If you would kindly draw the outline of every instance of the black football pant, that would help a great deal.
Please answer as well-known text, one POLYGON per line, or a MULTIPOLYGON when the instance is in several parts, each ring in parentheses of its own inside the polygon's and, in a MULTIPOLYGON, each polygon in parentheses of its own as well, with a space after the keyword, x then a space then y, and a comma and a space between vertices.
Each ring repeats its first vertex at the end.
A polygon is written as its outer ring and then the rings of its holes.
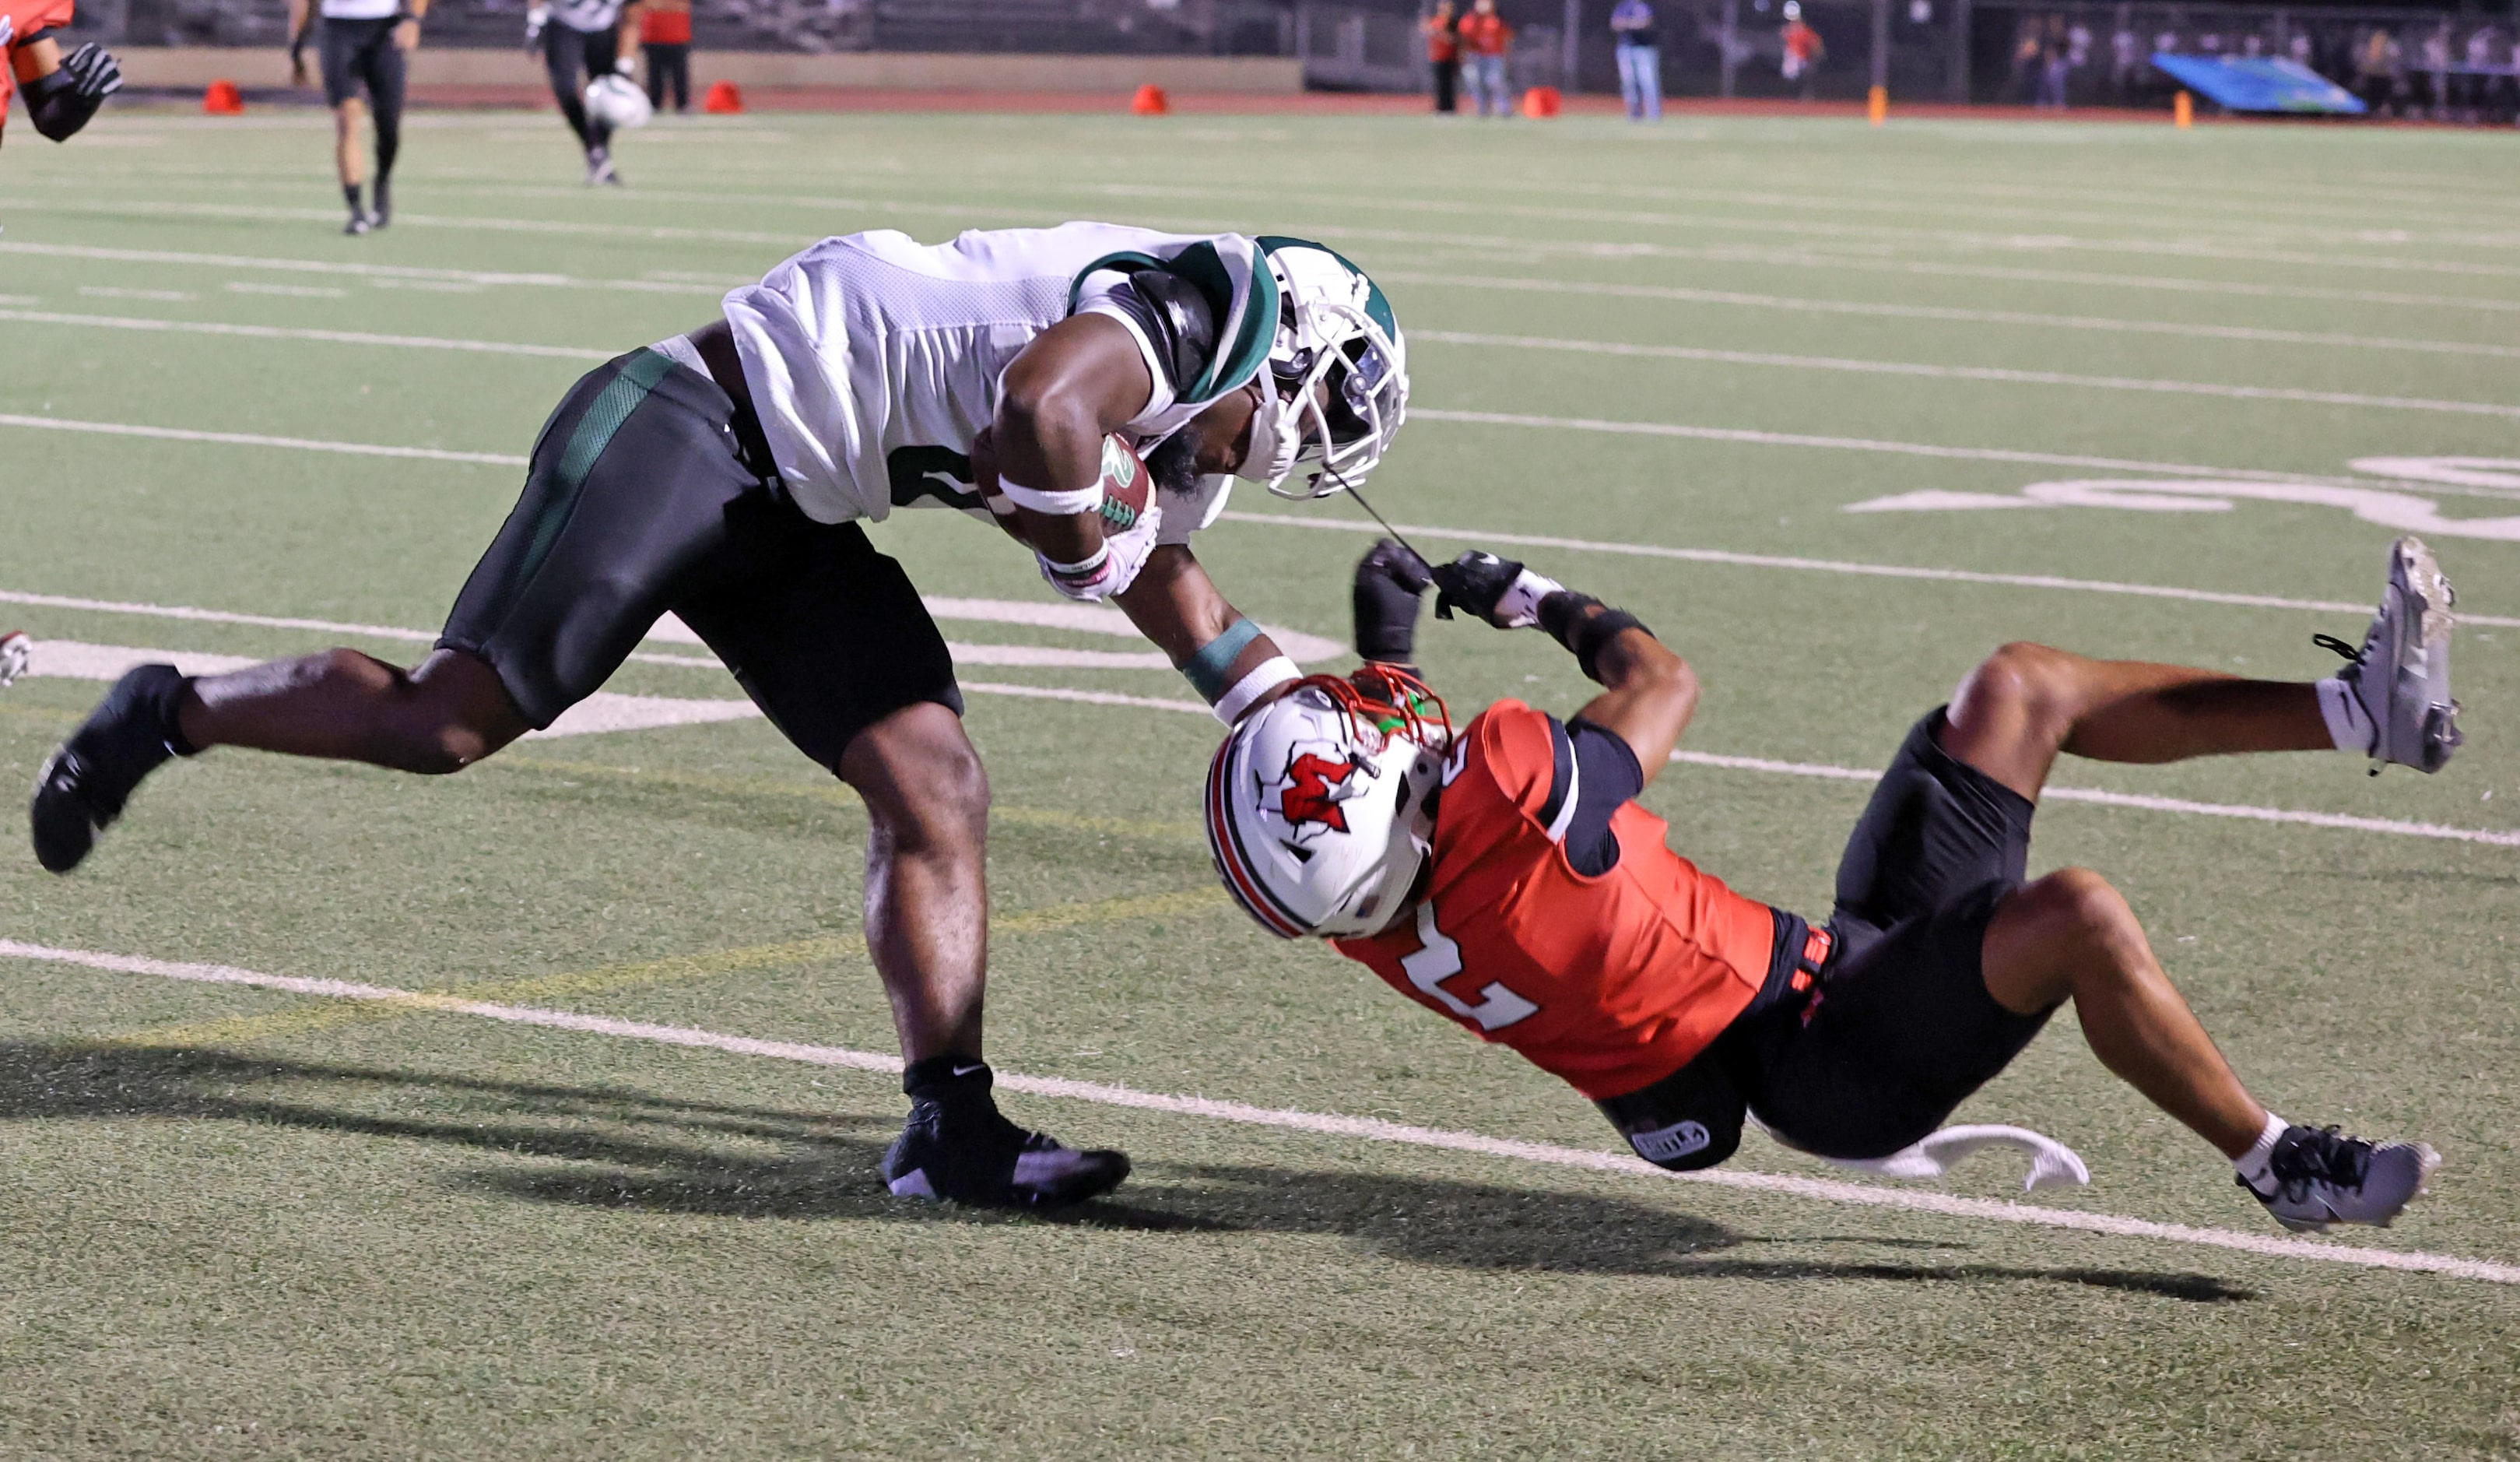
POLYGON ((590 118, 580 95, 581 81, 612 73, 618 58, 618 26, 583 33, 554 21, 543 32, 545 55, 552 91, 571 130, 588 151, 608 145, 610 128, 590 118))

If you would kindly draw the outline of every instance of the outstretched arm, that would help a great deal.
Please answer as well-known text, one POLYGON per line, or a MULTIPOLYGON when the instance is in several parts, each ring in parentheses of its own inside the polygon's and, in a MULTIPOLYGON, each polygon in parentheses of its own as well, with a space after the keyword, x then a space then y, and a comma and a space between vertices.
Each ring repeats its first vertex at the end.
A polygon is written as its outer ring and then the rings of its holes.
POLYGON ((1578 711, 1576 718, 1616 734, 1635 754, 1642 782, 1649 784, 1667 761, 1693 714, 1698 697, 1697 679, 1686 662, 1661 644, 1635 617, 1491 554, 1470 552, 1431 572, 1440 591, 1437 614, 1446 618, 1457 606, 1501 628, 1543 627, 1577 657, 1585 674, 1606 688, 1578 711))
POLYGON ((1231 726, 1301 674, 1257 622, 1247 619, 1225 599, 1186 545, 1166 545, 1155 548, 1133 584, 1113 597, 1141 631, 1167 654, 1225 724, 1231 726))

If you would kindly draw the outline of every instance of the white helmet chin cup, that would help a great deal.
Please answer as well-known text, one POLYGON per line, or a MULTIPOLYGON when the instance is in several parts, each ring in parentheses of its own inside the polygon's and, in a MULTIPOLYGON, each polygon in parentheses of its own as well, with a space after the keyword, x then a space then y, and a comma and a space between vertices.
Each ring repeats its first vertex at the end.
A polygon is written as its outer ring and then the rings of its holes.
POLYGON ((1247 717, 1226 739, 1211 765, 1205 796, 1205 827, 1217 871, 1239 907, 1281 937, 1366 936, 1382 931, 1400 912, 1431 848, 1430 794, 1440 785, 1442 745, 1427 745, 1409 732, 1385 732, 1359 718, 1317 685, 1304 685, 1247 717))
POLYGON ((1404 421, 1408 388, 1404 337, 1373 282, 1339 255, 1319 246, 1285 245, 1272 249, 1266 257, 1281 289, 1281 324, 1263 374, 1263 410, 1275 419, 1258 433, 1276 447, 1267 459, 1269 477, 1256 478, 1261 459, 1256 452, 1246 459, 1246 475, 1263 481, 1278 495, 1296 498, 1323 497, 1365 480, 1387 451, 1404 421), (1302 486, 1285 485, 1302 471, 1302 486))

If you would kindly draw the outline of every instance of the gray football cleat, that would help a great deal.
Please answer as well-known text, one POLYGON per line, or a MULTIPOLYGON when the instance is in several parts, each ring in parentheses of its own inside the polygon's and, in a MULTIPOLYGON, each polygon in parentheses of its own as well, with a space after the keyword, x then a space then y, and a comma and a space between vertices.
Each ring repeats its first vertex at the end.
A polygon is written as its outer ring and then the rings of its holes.
POLYGON ((2287 1230, 2320 1232, 2338 1222, 2387 1227, 2411 1200, 2426 1191, 2426 1181, 2439 1165, 2439 1154, 2427 1144, 2397 1142, 2379 1145, 2341 1135, 2335 1126, 2319 1128, 2297 1124, 2287 1127, 2270 1156, 2271 1189, 2253 1187, 2245 1178, 2237 1178, 2287 1230))
POLYGON ((0 688, 5 688, 25 672, 31 662, 32 641, 24 632, 13 630, 0 635, 0 688))
POLYGON ((2408 765, 2430 775, 2445 766, 2463 739, 2454 722, 2460 708, 2450 692, 2450 647, 2454 592, 2423 541, 2407 535, 2393 545, 2385 592, 2359 652, 2328 636, 2319 641, 2353 661, 2338 676, 2375 727, 2369 752, 2375 775, 2382 764, 2408 765))

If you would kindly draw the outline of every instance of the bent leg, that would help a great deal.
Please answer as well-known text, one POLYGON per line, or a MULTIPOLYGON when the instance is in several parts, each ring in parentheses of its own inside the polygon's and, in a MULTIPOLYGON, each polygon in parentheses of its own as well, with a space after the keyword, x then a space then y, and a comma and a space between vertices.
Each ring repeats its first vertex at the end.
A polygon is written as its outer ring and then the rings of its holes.
POLYGON ((451 773, 501 749, 528 729, 488 662, 463 651, 438 650, 410 673, 350 649, 337 650, 192 680, 177 712, 182 735, 196 750, 230 745, 305 756, 352 760, 420 774, 451 773))
POLYGON ((2109 762, 2159 763, 2205 755, 2285 751, 2326 751, 2334 748, 2314 684, 2246 680, 2211 670, 2138 662, 2098 661, 2032 643, 2005 644, 1970 672, 1953 699, 1939 740, 1945 751, 2027 798, 2036 799, 2059 751, 2109 762))
POLYGON ((1998 1003, 2020 1015, 2037 1014, 2070 998, 2090 1047, 2104 1066, 2163 1110, 2233 1159, 2248 1152, 2267 1125, 2268 1111, 2248 1093, 2156 960, 2139 922, 2119 891, 2088 869, 2064 869, 2031 884, 2002 900, 1986 931, 1981 961, 1985 987, 1998 1003))
POLYGON ((897 710, 856 736, 840 758, 839 775, 862 796, 871 819, 864 900, 867 945, 891 1004, 904 1058, 911 1063, 946 1053, 977 1060, 981 1055, 987 919, 985 861, 988 786, 979 758, 952 708, 929 701, 897 710))

